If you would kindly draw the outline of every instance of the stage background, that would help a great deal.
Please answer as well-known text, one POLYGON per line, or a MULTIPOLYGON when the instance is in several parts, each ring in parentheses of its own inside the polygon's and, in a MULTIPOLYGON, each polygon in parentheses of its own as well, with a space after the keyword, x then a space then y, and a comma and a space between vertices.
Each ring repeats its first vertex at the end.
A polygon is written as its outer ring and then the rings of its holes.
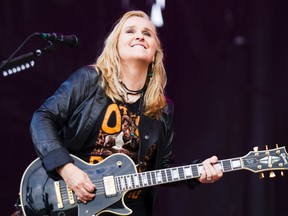
MULTIPOLYGON (((288 72, 288 24, 287 1, 257 0, 214 1, 210 0, 168 0, 162 11, 164 26, 158 29, 165 53, 165 63, 168 75, 167 95, 175 102, 175 156, 179 163, 187 163, 197 158, 206 158, 216 154, 220 159, 243 156, 257 146, 263 150, 267 144, 269 148, 274 148, 277 142, 280 146, 288 146, 288 72)), ((0 209, 1 215, 10 215, 14 210, 14 205, 18 197, 21 178, 26 168, 36 157, 29 133, 29 126, 32 114, 49 95, 76 69, 94 61, 102 49, 104 40, 114 22, 126 11, 132 9, 141 9, 149 14, 154 0, 96 0, 79 1, 75 0, 52 0, 48 1, 26 0, 1 0, 0 5, 0 61, 7 59, 29 35, 35 32, 74 34, 81 38, 81 47, 71 48, 61 45, 53 52, 44 54, 36 58, 34 67, 11 76, 0 78, 0 90, 1 147, 0 156, 2 172, 1 177, 0 209)), ((273 216, 287 214, 287 177, 281 177, 278 171, 276 178, 270 179, 267 172, 265 179, 259 180, 258 175, 244 170, 225 174, 221 181, 210 185, 202 185, 191 191, 185 188, 171 188, 161 187, 156 200, 155 215, 173 216, 178 215, 273 216)), ((38 38, 31 38, 15 56, 45 48, 49 43, 38 38)))

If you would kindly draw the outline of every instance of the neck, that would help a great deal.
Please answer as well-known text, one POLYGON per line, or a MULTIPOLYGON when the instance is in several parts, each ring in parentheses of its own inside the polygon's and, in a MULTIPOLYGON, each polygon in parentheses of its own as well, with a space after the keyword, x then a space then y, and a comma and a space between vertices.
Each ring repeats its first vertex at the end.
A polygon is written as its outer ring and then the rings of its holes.
POLYGON ((144 87, 147 75, 148 66, 143 64, 122 64, 121 67, 121 79, 127 89, 134 91, 136 91, 141 89, 144 87))

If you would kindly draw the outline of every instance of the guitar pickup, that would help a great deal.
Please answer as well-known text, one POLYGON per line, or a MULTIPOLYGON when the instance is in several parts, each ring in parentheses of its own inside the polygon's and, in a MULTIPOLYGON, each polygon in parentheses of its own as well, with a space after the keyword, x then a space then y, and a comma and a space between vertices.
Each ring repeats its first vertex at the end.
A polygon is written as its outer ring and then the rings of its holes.
POLYGON ((63 205, 61 190, 60 183, 59 181, 55 181, 54 184, 55 191, 56 195, 58 208, 60 209, 64 208, 64 203, 63 205))
POLYGON ((115 185, 114 178, 113 176, 107 176, 103 177, 103 178, 105 193, 105 195, 108 197, 116 196, 116 194, 117 194, 115 185))

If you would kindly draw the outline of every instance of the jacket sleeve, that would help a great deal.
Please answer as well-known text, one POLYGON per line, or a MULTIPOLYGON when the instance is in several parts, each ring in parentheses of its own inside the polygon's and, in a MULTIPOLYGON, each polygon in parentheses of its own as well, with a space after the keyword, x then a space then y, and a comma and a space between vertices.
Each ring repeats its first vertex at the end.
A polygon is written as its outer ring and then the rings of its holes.
MULTIPOLYGON (((176 165, 174 158, 173 151, 173 139, 175 134, 174 133, 173 124, 172 122, 174 110, 174 103, 168 98, 166 98, 167 102, 167 104, 161 117, 161 119, 164 125, 164 149, 162 153, 161 154, 162 161, 161 168, 168 168, 176 165)), ((194 189, 197 185, 201 184, 198 179, 189 179, 191 180, 188 180, 177 182, 170 185, 176 186, 174 185, 185 185, 190 189, 194 189)), ((192 162, 192 164, 201 162, 199 161, 201 160, 196 160, 192 162)))
POLYGON ((172 122, 174 110, 174 103, 167 96, 166 99, 167 103, 161 116, 161 121, 163 125, 164 130, 163 133, 164 134, 163 138, 164 148, 163 146, 160 156, 161 154, 161 161, 160 168, 168 168, 174 165, 176 163, 175 162, 173 158, 173 144, 174 132, 172 122))
POLYGON ((61 138, 59 132, 68 121, 69 118, 82 101, 88 96, 93 84, 93 79, 91 79, 92 73, 97 73, 90 65, 79 69, 74 73, 56 90, 54 94, 45 101, 38 110, 36 110, 32 117, 30 128, 31 135, 37 155, 42 159, 44 167, 47 171, 51 171, 58 167, 70 162, 74 162, 69 152, 65 147, 61 138))

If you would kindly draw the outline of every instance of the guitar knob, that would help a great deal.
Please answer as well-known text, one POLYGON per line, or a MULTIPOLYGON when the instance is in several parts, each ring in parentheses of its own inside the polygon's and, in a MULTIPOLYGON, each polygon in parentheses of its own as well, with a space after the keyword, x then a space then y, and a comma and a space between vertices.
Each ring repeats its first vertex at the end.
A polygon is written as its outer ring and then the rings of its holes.
POLYGON ((276 176, 274 172, 272 170, 269 175, 270 178, 274 178, 276 176))
POLYGON ((263 179, 265 176, 263 172, 261 172, 259 176, 260 179, 263 179))

